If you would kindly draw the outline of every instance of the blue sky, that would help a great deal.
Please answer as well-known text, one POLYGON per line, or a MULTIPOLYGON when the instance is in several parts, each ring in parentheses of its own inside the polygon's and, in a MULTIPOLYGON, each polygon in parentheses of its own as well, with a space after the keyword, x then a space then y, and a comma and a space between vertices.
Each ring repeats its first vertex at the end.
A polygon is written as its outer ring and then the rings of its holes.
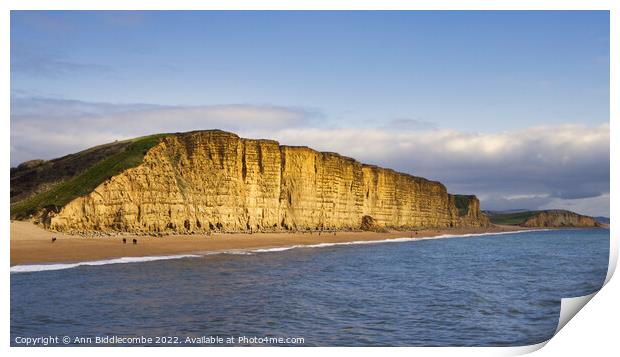
MULTIPOLYGON (((472 190, 494 209, 521 203, 532 208, 552 204, 567 207, 582 199, 609 201, 609 13, 604 11, 529 11, 299 12, 12 12, 11 16, 12 164, 37 157, 64 154, 108 140, 168 130, 207 129, 214 125, 243 134, 271 137, 287 143, 310 145, 322 150, 339 151, 360 159, 441 180, 458 190, 472 190), (414 156, 444 144, 431 140, 451 134, 452 146, 429 153, 448 163, 458 149, 466 153, 466 167, 496 167, 511 154, 502 147, 519 147, 529 151, 516 154, 527 169, 510 173, 518 180, 502 187, 499 176, 485 185, 467 169, 455 174, 414 156), (578 198, 566 196, 568 183, 539 180, 552 174, 573 175, 563 166, 550 173, 544 158, 552 152, 576 171, 570 187, 583 185, 578 198), (370 145, 390 145, 376 138, 395 133, 405 135, 395 146, 405 149, 394 152, 370 145), (558 141, 543 136, 566 131, 576 138, 550 148, 543 145, 558 141), (593 157, 599 158, 592 176, 577 175, 593 157), (484 162, 469 162, 482 147, 488 154, 484 162), (28 137, 48 141, 40 151, 29 142, 28 137), (579 135, 593 135, 592 142, 580 140, 579 135), (457 137, 465 141, 457 148, 453 146, 457 137), (528 154, 539 159, 538 164, 528 161, 528 154), (82 128, 76 141, 75 126, 82 128), (360 138, 369 144, 358 148, 360 138), (98 129, 88 134, 89 124, 98 129), (44 127, 48 135, 37 135, 44 127), (56 138, 48 132, 58 130, 56 138)), ((610 209, 606 208, 581 210, 604 213, 610 209)))

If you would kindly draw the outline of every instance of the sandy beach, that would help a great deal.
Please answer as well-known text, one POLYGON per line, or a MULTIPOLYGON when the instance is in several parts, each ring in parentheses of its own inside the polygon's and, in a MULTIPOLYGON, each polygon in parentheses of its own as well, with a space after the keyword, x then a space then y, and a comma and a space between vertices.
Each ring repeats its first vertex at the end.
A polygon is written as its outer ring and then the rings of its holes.
POLYGON ((30 222, 18 221, 11 221, 10 248, 10 266, 40 263, 80 262, 125 257, 137 257, 197 253, 251 249, 283 247, 295 245, 309 245, 321 243, 336 243, 356 241, 368 241, 392 239, 405 237, 422 238, 448 234, 463 234, 497 232, 522 230, 522 228, 510 226, 496 226, 484 229, 469 228, 451 229, 431 229, 412 232, 397 231, 385 233, 365 232, 345 232, 314 234, 304 233, 266 233, 244 234, 181 235, 158 237, 132 236, 85 237, 48 231, 30 222), (134 238, 138 239, 138 244, 131 244, 134 238), (127 244, 123 244, 122 238, 127 238, 127 244), (52 237, 58 238, 55 242, 51 242, 52 237))

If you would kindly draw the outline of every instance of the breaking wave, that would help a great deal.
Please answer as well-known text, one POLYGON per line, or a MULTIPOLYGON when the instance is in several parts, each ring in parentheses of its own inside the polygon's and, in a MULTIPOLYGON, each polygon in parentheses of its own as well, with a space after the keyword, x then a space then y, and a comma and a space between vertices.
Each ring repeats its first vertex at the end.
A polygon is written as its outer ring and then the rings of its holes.
POLYGON ((10 273, 36 272, 43 271, 60 270, 74 268, 81 266, 97 266, 113 264, 118 264, 135 263, 164 260, 201 257, 200 255, 188 254, 182 255, 155 256, 135 257, 124 257, 104 260, 88 261, 72 263, 46 264, 24 265, 17 265, 10 268, 10 273))

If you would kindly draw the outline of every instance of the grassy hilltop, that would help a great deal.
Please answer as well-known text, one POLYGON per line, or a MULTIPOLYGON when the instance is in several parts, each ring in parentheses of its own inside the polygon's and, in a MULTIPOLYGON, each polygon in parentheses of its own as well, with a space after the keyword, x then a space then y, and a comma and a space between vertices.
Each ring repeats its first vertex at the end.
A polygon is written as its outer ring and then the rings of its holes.
POLYGON ((505 213, 501 212, 497 212, 485 211, 484 213, 489 217, 491 223, 501 225, 519 225, 523 223, 528 219, 542 211, 524 211, 505 213))
POLYGON ((102 145, 49 161, 42 161, 28 162, 11 169, 11 218, 22 219, 26 218, 43 208, 54 209, 60 208, 72 200, 90 192, 103 182, 127 169, 140 165, 146 152, 158 143, 160 138, 169 134, 156 134, 118 142, 102 145))

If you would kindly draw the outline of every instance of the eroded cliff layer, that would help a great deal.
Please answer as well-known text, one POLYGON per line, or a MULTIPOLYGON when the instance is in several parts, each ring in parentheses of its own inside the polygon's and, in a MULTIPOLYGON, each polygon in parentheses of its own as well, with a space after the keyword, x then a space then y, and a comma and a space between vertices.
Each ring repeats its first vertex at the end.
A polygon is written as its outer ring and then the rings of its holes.
POLYGON ((577 214, 573 212, 562 210, 547 210, 545 211, 541 211, 529 218, 523 223, 520 225, 527 227, 545 227, 549 228, 556 227, 600 227, 601 224, 591 217, 577 214))
POLYGON ((371 217, 377 226, 393 228, 485 226, 490 222, 480 211, 476 196, 450 196, 441 183, 361 163, 334 153, 319 152, 305 147, 280 146, 276 141, 243 139, 234 134, 215 130, 170 135, 162 138, 161 142, 146 152, 142 164, 114 176, 100 185, 93 191, 68 203, 49 222, 49 228, 64 231, 120 231, 140 233, 170 232, 243 231, 329 229, 359 229, 365 216, 371 217))

